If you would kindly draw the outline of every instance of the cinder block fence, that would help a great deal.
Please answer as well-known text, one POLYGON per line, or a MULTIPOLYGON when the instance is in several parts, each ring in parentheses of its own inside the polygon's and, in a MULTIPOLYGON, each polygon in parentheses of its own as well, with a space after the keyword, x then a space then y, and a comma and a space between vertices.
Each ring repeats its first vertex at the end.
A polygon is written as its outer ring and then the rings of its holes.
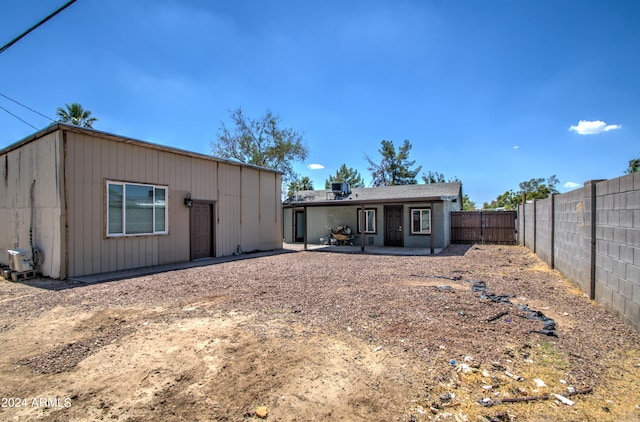
POLYGON ((609 180, 596 180, 585 182, 583 188, 520 205, 518 211, 518 243, 527 247, 553 268, 559 271, 581 288, 589 297, 615 313, 624 321, 640 332, 640 172, 609 180))

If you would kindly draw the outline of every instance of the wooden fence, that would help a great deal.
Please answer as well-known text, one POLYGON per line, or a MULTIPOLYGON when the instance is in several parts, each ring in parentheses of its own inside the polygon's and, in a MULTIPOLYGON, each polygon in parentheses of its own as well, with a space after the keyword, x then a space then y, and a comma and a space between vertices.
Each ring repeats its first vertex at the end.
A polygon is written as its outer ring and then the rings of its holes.
POLYGON ((479 243, 502 244, 516 244, 516 221, 517 215, 516 211, 463 211, 461 212, 451 212, 451 243, 479 243))

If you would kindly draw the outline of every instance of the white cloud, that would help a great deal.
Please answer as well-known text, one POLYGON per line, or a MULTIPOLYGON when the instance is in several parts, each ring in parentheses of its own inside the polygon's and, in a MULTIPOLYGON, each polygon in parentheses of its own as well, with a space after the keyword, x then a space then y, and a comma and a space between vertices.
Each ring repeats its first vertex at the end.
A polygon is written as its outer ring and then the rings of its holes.
POLYGON ((513 147, 513 149, 517 149, 516 150, 520 148, 520 147, 516 145, 516 146, 513 147))
POLYGON ((572 189, 576 188, 580 186, 580 184, 573 182, 566 182, 563 186, 568 189, 572 189))
POLYGON ((613 130, 621 128, 621 125, 608 125, 602 121, 590 121, 580 120, 578 125, 574 125, 570 126, 569 130, 577 133, 580 135, 585 135, 596 134, 613 130))
POLYGON ((312 170, 317 170, 326 168, 323 165, 319 164, 310 164, 306 166, 312 170))

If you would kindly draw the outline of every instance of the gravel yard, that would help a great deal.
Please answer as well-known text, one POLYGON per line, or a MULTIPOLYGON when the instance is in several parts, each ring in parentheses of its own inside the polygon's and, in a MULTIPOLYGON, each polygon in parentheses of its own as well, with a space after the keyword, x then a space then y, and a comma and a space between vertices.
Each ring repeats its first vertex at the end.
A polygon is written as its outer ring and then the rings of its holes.
POLYGON ((585 296, 566 279, 550 269, 526 249, 514 246, 456 245, 435 256, 393 256, 312 251, 284 253, 91 285, 42 279, 19 283, 0 281, 0 359, 1 395, 0 420, 145 420, 406 421, 640 420, 640 335, 585 296))

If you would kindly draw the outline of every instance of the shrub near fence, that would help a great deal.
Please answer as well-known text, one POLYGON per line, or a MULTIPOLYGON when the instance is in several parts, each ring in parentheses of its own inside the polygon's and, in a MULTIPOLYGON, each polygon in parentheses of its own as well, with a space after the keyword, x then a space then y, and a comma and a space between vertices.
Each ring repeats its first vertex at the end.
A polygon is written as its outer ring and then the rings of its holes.
POLYGON ((614 312, 622 319, 640 332, 640 172, 614 179, 585 182, 584 187, 576 190, 519 206, 518 231, 518 243, 528 247, 545 262, 565 275, 593 299, 614 312))

